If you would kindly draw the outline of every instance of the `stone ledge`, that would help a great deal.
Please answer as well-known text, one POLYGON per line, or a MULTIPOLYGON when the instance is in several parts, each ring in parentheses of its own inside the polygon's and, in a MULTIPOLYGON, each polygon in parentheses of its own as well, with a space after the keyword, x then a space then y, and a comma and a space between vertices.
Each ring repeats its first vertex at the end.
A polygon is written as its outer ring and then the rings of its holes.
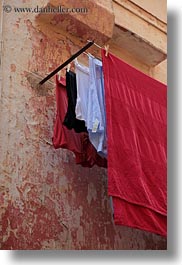
MULTIPOLYGON (((65 32, 79 39, 85 43, 89 38, 102 46, 107 43, 110 43, 112 52, 112 45, 126 51, 137 60, 150 67, 154 67, 167 58, 167 43, 166 24, 150 14, 138 6, 136 6, 131 1, 107 0, 86 0, 88 1, 80 0, 61 0, 61 6, 72 8, 75 7, 80 7, 87 8, 88 12, 85 14, 72 13, 66 14, 59 13, 39 14, 36 18, 56 28, 56 31, 65 32)), ((60 0, 49 0, 44 7, 50 6, 55 7, 60 7, 60 0)))
POLYGON ((66 14, 60 13, 52 14, 54 13, 44 14, 39 14, 36 19, 46 20, 46 23, 50 23, 62 31, 63 30, 70 34, 79 38, 86 42, 87 39, 95 40, 98 44, 102 45, 106 43, 110 39, 111 39, 113 34, 114 20, 114 14, 112 8, 112 4, 111 6, 112 1, 105 1, 105 7, 101 0, 100 4, 95 1, 89 0, 85 1, 75 0, 61 0, 61 5, 59 0, 49 0, 44 8, 50 6, 55 7, 59 7, 60 5, 68 8, 80 7, 87 8, 88 12, 86 13, 72 13, 66 14))
POLYGON ((151 67, 157 65, 161 62, 166 59, 167 55, 167 42, 166 25, 160 21, 157 21, 157 17, 152 19, 152 15, 150 15, 144 10, 141 8, 139 11, 139 7, 134 8, 134 4, 129 1, 119 2, 121 1, 113 1, 113 6, 115 17, 115 25, 111 42, 118 46, 118 48, 126 49, 132 55, 140 61, 147 65, 151 67))

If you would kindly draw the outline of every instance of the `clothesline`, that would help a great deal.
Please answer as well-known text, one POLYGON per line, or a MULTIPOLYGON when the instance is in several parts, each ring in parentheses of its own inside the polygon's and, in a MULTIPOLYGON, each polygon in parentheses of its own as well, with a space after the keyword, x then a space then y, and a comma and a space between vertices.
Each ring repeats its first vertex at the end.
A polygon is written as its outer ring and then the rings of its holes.
POLYGON ((38 83, 41 85, 43 84, 48 80, 62 69, 76 58, 82 53, 85 51, 94 44, 94 41, 89 41, 89 43, 87 44, 81 49, 73 55, 67 60, 53 71, 47 76, 42 80, 38 83))
MULTIPOLYGON (((48 80, 62 69, 67 65, 73 61, 75 59, 81 54, 85 52, 87 49, 93 45, 97 46, 98 48, 102 49, 102 47, 97 44, 93 41, 89 40, 87 40, 88 44, 87 44, 77 52, 73 55, 67 60, 62 64, 54 70, 42 80, 38 83, 41 85, 43 84, 48 80)), ((108 51, 109 47, 107 44, 105 47, 106 52, 106 56, 108 55, 108 51)))

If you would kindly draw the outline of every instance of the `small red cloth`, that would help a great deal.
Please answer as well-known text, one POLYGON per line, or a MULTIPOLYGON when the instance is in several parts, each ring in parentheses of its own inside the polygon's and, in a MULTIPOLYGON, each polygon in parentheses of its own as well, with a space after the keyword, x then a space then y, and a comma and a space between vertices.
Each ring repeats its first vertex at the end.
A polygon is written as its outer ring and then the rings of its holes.
POLYGON ((167 86, 142 73, 134 68, 125 63, 110 53, 106 58, 104 49, 102 55, 104 76, 106 107, 108 145, 108 194, 113 197, 115 222, 118 224, 123 224, 156 233, 161 235, 166 236, 167 225, 167 196, 166 163, 166 149, 167 129, 166 125, 167 86))
POLYGON ((62 148, 67 149, 71 151, 75 154, 75 159, 77 164, 81 164, 84 167, 93 167, 95 164, 101 167, 107 167, 107 159, 103 158, 98 155, 96 150, 89 140, 88 133, 85 132, 81 133, 76 133, 73 129, 71 130, 67 129, 67 127, 63 125, 63 123, 67 110, 68 105, 68 101, 66 89, 66 83, 64 78, 58 79, 58 76, 56 76, 56 99, 57 109, 56 118, 54 126, 53 144, 55 149, 62 148))

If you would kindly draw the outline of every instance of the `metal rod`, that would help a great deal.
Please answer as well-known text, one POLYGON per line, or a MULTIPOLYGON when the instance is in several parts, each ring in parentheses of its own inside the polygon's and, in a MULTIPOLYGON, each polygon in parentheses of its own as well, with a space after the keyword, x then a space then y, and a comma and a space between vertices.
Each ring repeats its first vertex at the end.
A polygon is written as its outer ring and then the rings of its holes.
POLYGON ((58 72, 71 62, 76 58, 82 53, 86 50, 95 43, 93 42, 95 41, 89 41, 89 43, 87 44, 81 49, 73 55, 66 61, 54 70, 42 80, 38 83, 41 85, 43 84, 58 72))

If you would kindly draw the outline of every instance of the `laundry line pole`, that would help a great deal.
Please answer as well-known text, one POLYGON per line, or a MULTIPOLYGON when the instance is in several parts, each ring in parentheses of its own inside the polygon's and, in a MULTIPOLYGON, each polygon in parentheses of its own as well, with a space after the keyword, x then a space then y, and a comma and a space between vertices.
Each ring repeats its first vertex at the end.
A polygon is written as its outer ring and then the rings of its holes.
POLYGON ((94 41, 89 41, 86 45, 73 55, 66 61, 54 70, 42 80, 38 83, 41 85, 43 84, 48 80, 62 69, 67 65, 70 63, 81 54, 88 49, 88 48, 94 44, 94 41))

